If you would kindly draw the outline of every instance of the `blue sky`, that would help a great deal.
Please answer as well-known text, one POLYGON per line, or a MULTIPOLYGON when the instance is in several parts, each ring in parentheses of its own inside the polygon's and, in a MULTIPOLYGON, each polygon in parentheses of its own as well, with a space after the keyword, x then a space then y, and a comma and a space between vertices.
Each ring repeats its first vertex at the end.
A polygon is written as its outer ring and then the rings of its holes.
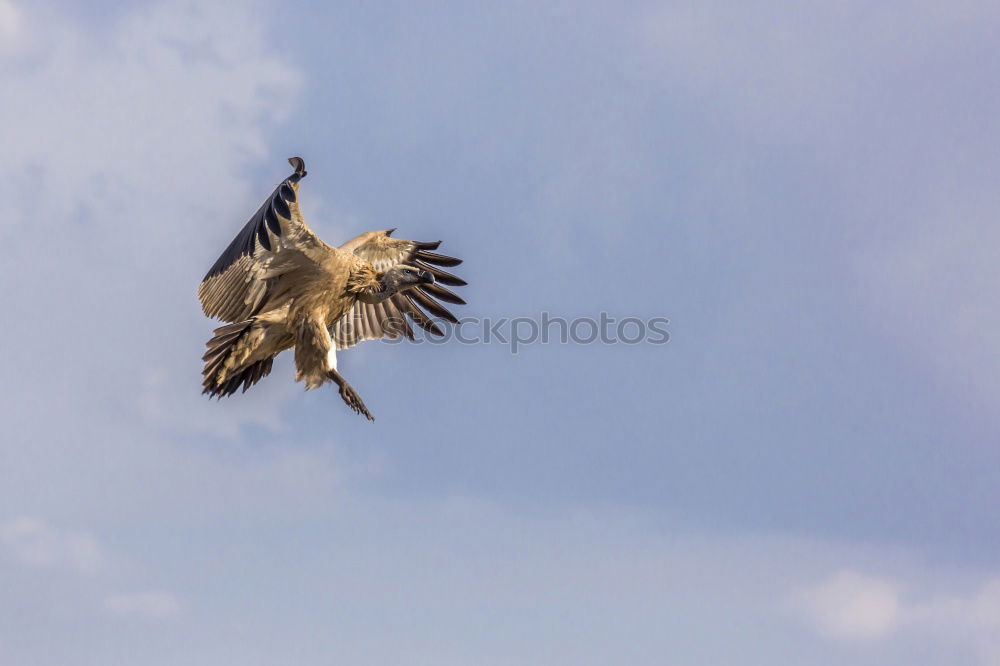
POLYGON ((998 6, 990 2, 502 3, 252 3, 221 9, 185 2, 66 4, 0 0, 0 78, 7 93, 0 105, 0 258, 6 290, 0 487, 0 664, 609 664, 1000 664, 1000 494, 1000 355, 995 339, 1000 256, 998 6), (666 346, 534 345, 513 356, 504 345, 363 345, 340 356, 341 367, 378 419, 374 426, 348 412, 332 389, 303 393, 286 358, 258 388, 231 400, 210 403, 199 395, 201 347, 214 325, 200 314, 194 291, 205 270, 287 169, 294 153, 307 161, 301 204, 315 231, 335 245, 364 230, 397 227, 404 238, 445 240, 442 250, 463 257, 465 316, 668 316, 671 340, 666 346))

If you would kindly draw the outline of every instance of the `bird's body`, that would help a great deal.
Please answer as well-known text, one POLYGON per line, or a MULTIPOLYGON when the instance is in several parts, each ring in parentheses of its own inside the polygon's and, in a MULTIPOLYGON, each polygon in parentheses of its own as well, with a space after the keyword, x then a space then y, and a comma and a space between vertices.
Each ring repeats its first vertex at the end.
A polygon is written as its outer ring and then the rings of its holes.
POLYGON ((204 356, 204 392, 212 396, 230 395, 241 387, 244 391, 269 373, 274 356, 290 348, 295 348, 296 377, 310 389, 332 380, 339 385, 342 398, 354 409, 372 419, 359 396, 337 371, 336 352, 366 339, 414 337, 408 319, 433 334, 442 334, 425 312, 453 321, 457 320, 433 298, 461 304, 465 301, 435 282, 463 286, 464 281, 436 267, 457 265, 460 260, 431 252, 440 242, 424 243, 391 238, 392 230, 366 232, 337 248, 327 245, 314 234, 302 217, 297 200, 299 182, 306 173, 301 158, 291 158, 296 172, 283 181, 214 264, 198 289, 204 313, 231 323, 216 330, 204 356))

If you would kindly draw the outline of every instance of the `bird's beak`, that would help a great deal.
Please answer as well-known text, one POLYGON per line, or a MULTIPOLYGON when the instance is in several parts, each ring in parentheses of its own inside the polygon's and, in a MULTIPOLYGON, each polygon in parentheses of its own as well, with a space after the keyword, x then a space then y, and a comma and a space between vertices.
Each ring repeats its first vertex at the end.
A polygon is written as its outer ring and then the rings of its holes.
POLYGON ((420 280, 424 283, 433 284, 435 281, 433 274, 428 271, 424 270, 420 270, 417 275, 420 280))

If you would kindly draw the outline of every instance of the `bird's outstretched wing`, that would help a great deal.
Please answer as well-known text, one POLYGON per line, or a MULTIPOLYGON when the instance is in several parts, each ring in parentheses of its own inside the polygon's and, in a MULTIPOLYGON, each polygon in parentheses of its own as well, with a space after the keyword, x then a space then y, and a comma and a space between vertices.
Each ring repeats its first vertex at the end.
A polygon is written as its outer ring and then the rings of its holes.
POLYGON ((221 255, 205 276, 198 291, 204 314, 231 322, 241 321, 259 313, 264 305, 275 307, 281 304, 269 303, 276 282, 283 276, 288 276, 300 269, 312 269, 331 248, 316 236, 303 219, 298 202, 298 182, 307 174, 302 158, 294 157, 288 159, 296 171, 279 184, 221 255))
POLYGON ((364 233, 346 242, 339 249, 350 252, 373 265, 377 271, 382 272, 401 264, 428 271, 435 277, 435 283, 424 285, 396 294, 382 303, 368 304, 359 301, 334 324, 330 334, 337 349, 345 349, 365 340, 387 337, 396 339, 401 335, 413 340, 413 332, 408 319, 433 335, 443 336, 443 333, 430 317, 437 317, 453 323, 459 321, 439 301, 465 305, 464 299, 442 285, 463 286, 468 283, 439 267, 457 267, 463 260, 433 252, 442 242, 421 242, 391 238, 392 229, 364 233))

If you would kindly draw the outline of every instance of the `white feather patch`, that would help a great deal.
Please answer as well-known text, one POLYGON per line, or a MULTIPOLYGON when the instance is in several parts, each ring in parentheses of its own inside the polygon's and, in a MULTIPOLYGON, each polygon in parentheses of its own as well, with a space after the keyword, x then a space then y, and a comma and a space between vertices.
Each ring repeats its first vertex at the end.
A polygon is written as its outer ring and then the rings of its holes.
POLYGON ((327 370, 337 370, 336 346, 331 344, 330 348, 327 355, 327 370))

